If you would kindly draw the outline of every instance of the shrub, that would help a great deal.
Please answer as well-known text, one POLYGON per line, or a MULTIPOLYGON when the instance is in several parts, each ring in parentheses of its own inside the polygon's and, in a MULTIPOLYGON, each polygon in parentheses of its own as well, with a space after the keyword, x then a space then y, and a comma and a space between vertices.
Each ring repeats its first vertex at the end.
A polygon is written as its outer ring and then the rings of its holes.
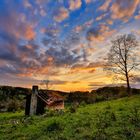
POLYGON ((79 104, 84 107, 85 105, 86 107, 86 103, 87 102, 83 101, 79 104))
POLYGON ((122 134, 128 139, 126 140, 130 140, 134 139, 134 138, 136 134, 134 129, 132 128, 130 128, 126 126, 122 129, 122 134))
POLYGON ((62 124, 58 121, 54 120, 56 121, 54 121, 49 124, 48 125, 46 129, 43 131, 51 132, 58 131, 62 131, 63 129, 63 128, 62 124))
POLYGON ((20 107, 20 105, 18 101, 13 99, 11 99, 8 104, 7 106, 7 110, 10 112, 14 112, 18 110, 20 107))

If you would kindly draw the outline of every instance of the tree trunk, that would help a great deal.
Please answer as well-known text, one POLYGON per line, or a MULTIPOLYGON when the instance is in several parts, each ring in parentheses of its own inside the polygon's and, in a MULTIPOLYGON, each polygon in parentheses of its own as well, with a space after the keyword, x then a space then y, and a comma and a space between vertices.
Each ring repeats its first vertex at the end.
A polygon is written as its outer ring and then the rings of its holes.
POLYGON ((127 85, 127 91, 129 97, 131 94, 131 89, 129 81, 128 73, 126 73, 126 77, 127 85))

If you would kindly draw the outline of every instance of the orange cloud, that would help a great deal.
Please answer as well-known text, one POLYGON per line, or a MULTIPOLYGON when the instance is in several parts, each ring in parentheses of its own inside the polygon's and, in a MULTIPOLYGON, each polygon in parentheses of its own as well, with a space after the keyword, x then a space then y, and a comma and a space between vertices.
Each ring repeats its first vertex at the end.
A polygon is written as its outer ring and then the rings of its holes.
POLYGON ((140 18, 140 13, 138 16, 137 14, 134 18, 137 20, 139 20, 140 18))
POLYGON ((83 27, 81 26, 76 26, 74 30, 74 31, 78 33, 83 30, 83 27))
POLYGON ((107 11, 108 8, 111 2, 111 0, 106 0, 104 4, 100 7, 99 6, 99 10, 103 11, 107 11))
POLYGON ((97 70, 93 67, 88 67, 84 66, 86 67, 76 67, 71 69, 70 72, 71 73, 78 73, 76 72, 81 73, 93 73, 97 70))
POLYGON ((107 24, 112 25, 113 24, 113 20, 109 19, 105 22, 107 22, 107 24))
POLYGON ((26 29, 25 33, 25 37, 27 40, 31 40, 35 38, 36 34, 31 26, 27 26, 26 29))
POLYGON ((96 18, 96 21, 102 20, 103 18, 107 16, 107 14, 102 14, 102 15, 96 18))
POLYGON ((82 4, 82 1, 80 0, 69 0, 69 8, 70 10, 74 10, 80 8, 82 4))
POLYGON ((58 22, 60 22, 64 20, 69 17, 69 12, 66 8, 62 7, 57 11, 57 12, 55 16, 54 15, 54 19, 58 22))
POLYGON ((95 73, 97 68, 101 68, 105 67, 105 63, 103 62, 95 62, 91 63, 87 64, 89 65, 82 64, 78 64, 72 67, 69 73, 78 73, 76 72, 80 73, 78 72, 85 73, 95 73))
POLYGON ((137 7, 140 2, 140 0, 132 0, 134 1, 128 0, 122 0, 124 1, 120 0, 116 0, 116 1, 111 7, 112 16, 111 14, 112 19, 121 19, 126 21, 127 20, 133 15, 137 7), (126 6, 123 5, 125 4, 126 6))
POLYGON ((46 28, 41 28, 40 31, 43 35, 46 31, 46 28))

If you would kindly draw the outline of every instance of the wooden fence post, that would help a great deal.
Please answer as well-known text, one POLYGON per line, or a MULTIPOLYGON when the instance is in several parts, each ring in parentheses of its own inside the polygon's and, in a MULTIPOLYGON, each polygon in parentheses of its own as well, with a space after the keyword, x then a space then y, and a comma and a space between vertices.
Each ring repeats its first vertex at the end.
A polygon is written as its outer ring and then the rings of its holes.
POLYGON ((35 115, 36 114, 37 106, 37 98, 38 90, 38 86, 33 86, 32 88, 32 92, 30 106, 30 114, 28 115, 35 115))

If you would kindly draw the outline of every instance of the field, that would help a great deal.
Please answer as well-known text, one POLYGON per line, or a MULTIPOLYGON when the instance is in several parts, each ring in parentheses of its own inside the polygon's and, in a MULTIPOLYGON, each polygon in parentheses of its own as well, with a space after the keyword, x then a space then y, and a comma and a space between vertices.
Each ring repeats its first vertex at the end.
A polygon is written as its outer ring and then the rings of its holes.
POLYGON ((140 140, 140 95, 136 95, 131 97, 127 97, 115 100, 102 102, 89 105, 80 105, 80 107, 72 109, 68 108, 63 112, 54 112, 50 111, 43 116, 39 116, 25 117, 24 112, 8 113, 0 113, 0 140, 140 140))

